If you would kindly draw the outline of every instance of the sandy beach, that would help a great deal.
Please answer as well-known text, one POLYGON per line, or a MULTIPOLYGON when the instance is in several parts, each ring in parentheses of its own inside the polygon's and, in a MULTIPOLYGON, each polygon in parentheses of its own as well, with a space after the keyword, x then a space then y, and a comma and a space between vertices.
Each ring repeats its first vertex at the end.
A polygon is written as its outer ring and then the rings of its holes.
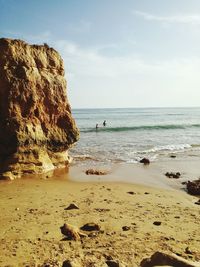
MULTIPOLYGON (((1 217, 0 248, 1 252, 0 259, 0 266, 61 266, 65 260, 70 260, 74 266, 107 266, 106 260, 112 259, 119 262, 122 266, 139 266, 142 259, 149 257, 156 251, 161 251, 169 253, 174 253, 192 261, 200 261, 200 231, 199 224, 200 214, 199 205, 194 204, 199 198, 187 194, 184 190, 180 190, 176 181, 172 181, 161 175, 156 187, 154 185, 154 178, 158 180, 159 173, 164 171, 162 163, 159 168, 153 164, 148 168, 138 165, 111 167, 109 175, 101 176, 86 176, 84 172, 85 167, 71 166, 68 172, 64 169, 54 172, 53 177, 49 174, 35 177, 28 177, 10 182, 1 182, 0 191, 1 197, 0 201, 1 217), (65 222, 79 228, 88 223, 97 223, 101 230, 97 232, 84 232, 87 236, 78 241, 66 240, 59 229, 65 222), (72 203, 76 204, 79 209, 65 210, 72 203), (173 189, 172 183, 176 184, 173 189)), ((165 165, 173 171, 174 166, 165 165)))

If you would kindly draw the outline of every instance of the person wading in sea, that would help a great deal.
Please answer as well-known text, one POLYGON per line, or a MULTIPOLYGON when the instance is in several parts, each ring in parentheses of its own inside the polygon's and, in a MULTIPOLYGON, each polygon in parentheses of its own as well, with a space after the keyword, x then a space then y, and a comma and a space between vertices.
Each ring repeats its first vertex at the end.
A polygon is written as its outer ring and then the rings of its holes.
POLYGON ((106 124, 106 120, 104 120, 103 125, 105 128, 106 124))

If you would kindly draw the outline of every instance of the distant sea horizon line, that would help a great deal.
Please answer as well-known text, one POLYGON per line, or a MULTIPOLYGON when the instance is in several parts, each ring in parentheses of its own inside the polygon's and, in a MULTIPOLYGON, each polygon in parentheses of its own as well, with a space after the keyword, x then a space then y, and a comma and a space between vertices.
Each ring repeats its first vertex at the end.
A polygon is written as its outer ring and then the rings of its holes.
POLYGON ((166 106, 160 107, 150 106, 148 107, 74 107, 76 108, 72 107, 71 106, 72 110, 81 110, 85 109, 88 110, 92 110, 109 109, 179 109, 186 108, 191 109, 200 108, 200 106, 166 106))

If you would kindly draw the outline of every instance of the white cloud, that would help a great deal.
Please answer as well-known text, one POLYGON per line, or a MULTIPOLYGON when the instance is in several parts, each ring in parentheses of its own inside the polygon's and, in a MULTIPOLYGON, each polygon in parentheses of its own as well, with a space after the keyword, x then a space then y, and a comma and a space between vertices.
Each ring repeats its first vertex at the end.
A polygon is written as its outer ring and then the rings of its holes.
POLYGON ((200 23, 200 14, 180 14, 168 16, 161 16, 155 15, 145 12, 134 10, 133 12, 134 14, 139 16, 146 20, 151 21, 156 21, 168 23, 175 23, 186 24, 190 24, 199 25, 200 23))
POLYGON ((74 43, 67 41, 54 42, 55 46, 62 55, 65 64, 69 88, 69 93, 71 101, 73 107, 103 107, 149 106, 177 106, 198 105, 197 100, 200 96, 199 90, 200 84, 200 78, 199 74, 200 64, 200 59, 196 58, 180 58, 164 60, 149 60, 138 55, 132 54, 121 56, 106 56, 100 53, 99 49, 94 47, 90 48, 84 48, 74 43))
POLYGON ((117 44, 102 44, 95 47, 84 47, 74 42, 67 40, 54 40, 50 32, 44 32, 36 36, 28 35, 19 35, 16 37, 25 39, 30 42, 47 42, 58 50, 64 59, 68 84, 68 93, 72 107, 105 107, 150 106, 190 106, 199 105, 199 100, 200 94, 199 90, 200 86, 200 77, 199 73, 200 65, 200 59, 196 57, 178 58, 151 60, 139 54, 129 53, 124 55, 104 53, 112 49, 118 49, 117 44))
POLYGON ((159 74, 184 76, 186 75, 197 75, 200 67, 200 60, 196 58, 185 58, 162 60, 163 59, 152 61, 144 59, 136 54, 131 54, 124 56, 106 56, 100 53, 99 47, 87 48, 83 48, 76 44, 68 41, 62 41, 57 41, 54 43, 56 47, 61 53, 63 56, 67 66, 77 74, 84 75, 99 77, 102 76, 110 77, 125 76, 137 74, 150 74, 152 73, 159 74))

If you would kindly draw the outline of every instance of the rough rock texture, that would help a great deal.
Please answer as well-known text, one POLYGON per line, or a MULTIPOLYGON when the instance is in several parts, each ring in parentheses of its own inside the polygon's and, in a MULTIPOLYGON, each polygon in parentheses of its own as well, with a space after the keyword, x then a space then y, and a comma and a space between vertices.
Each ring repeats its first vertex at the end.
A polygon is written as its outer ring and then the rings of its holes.
POLYGON ((0 41, 0 177, 13 179, 27 173, 42 173, 67 164, 70 159, 67 153, 69 147, 78 140, 79 132, 71 115, 71 111, 66 92, 66 81, 64 77, 64 67, 63 62, 58 52, 46 45, 29 45, 23 41, 7 39, 2 38, 0 41))
POLYGON ((156 252, 150 257, 152 258, 142 260, 141 264, 139 265, 142 267, 148 267, 161 266, 165 266, 182 267, 199 267, 200 265, 199 263, 191 262, 184 259, 174 254, 173 255, 169 255, 162 252, 156 252))
POLYGON ((187 190, 189 194, 194 195, 200 195, 200 179, 192 181, 188 181, 187 184, 187 190))

